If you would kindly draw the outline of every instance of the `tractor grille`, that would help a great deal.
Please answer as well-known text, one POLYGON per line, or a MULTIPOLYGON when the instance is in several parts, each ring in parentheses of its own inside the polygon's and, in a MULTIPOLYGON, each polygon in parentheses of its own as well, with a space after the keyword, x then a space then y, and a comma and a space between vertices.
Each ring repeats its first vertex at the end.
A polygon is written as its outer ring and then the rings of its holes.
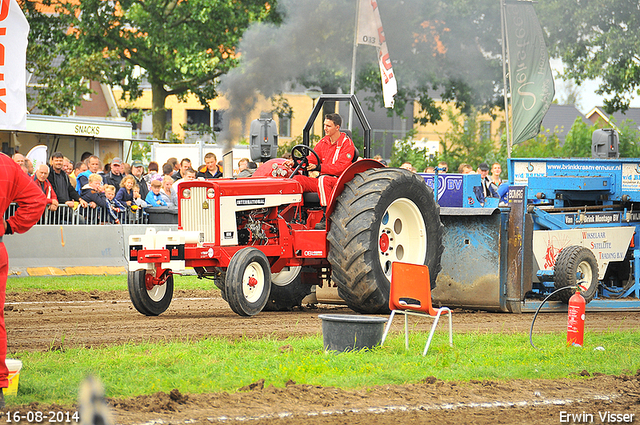
POLYGON ((208 199, 206 195, 208 187, 191 187, 191 199, 182 198, 180 202, 181 222, 183 230, 190 231, 198 231, 204 233, 204 242, 215 242, 215 213, 216 199, 208 199))

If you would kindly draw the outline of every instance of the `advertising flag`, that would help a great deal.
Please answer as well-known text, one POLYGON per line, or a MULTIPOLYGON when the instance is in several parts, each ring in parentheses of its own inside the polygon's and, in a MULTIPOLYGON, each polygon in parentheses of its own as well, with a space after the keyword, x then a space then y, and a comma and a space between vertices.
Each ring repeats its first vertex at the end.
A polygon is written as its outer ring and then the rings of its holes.
POLYGON ((397 84, 388 52, 379 11, 376 0, 360 0, 358 20, 357 36, 358 44, 372 45, 377 48, 379 68, 380 68, 383 92, 384 103, 386 108, 392 108, 394 103, 394 97, 397 92, 397 84))
POLYGON ((26 158, 28 160, 33 164, 34 170, 37 170, 38 166, 42 164, 47 164, 48 156, 47 151, 48 153, 48 147, 45 145, 38 145, 34 147, 27 153, 26 158))
POLYGON ((509 63, 509 76, 512 104, 512 140, 514 145, 535 137, 539 132, 542 121, 553 100, 555 89, 546 45, 544 41, 542 29, 540 25, 532 3, 528 1, 514 1, 505 3, 505 28, 507 36, 507 43, 509 63))
POLYGON ((29 31, 29 25, 16 0, 0 0, 0 129, 17 130, 26 129, 26 59, 27 39, 29 31))

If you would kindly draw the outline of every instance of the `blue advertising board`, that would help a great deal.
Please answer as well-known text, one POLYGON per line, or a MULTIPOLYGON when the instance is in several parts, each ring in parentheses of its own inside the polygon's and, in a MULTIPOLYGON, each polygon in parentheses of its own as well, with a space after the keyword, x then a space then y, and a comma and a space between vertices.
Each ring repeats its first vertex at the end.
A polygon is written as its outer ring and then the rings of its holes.
MULTIPOLYGON (((497 206, 497 199, 487 199, 484 204, 479 201, 476 193, 480 187, 481 181, 479 174, 438 174, 438 204, 443 207, 472 208, 480 208, 488 206, 489 202, 493 206, 497 206)), ((434 180, 435 174, 431 173, 419 173, 424 179, 427 185, 433 189, 434 187, 434 180)))

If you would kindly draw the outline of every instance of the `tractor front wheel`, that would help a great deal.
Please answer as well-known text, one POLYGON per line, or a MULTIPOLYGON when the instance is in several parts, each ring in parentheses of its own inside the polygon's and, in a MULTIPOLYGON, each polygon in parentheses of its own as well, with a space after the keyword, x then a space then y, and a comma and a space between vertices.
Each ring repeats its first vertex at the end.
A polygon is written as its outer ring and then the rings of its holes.
MULTIPOLYGON (((592 251, 586 248, 577 245, 567 247, 561 250, 556 258, 555 271, 555 280, 554 285, 557 290, 566 286, 581 286, 581 294, 584 298, 586 303, 590 302, 596 294, 598 285, 598 268, 597 261, 592 251)), ((567 289, 556 294, 563 303, 568 303, 570 298, 576 291, 572 289, 567 289)))
POLYGON ((173 276, 168 269, 165 273, 162 284, 154 284, 155 270, 137 270, 128 272, 128 287, 130 298, 135 308, 142 314, 149 316, 156 316, 166 311, 170 304, 172 299, 174 286, 173 276))
POLYGON ((234 312, 242 316, 254 316, 263 310, 269 298, 271 286, 271 277, 270 264, 267 258, 263 252, 255 248, 245 248, 236 252, 231 259, 226 274, 224 288, 228 303, 234 312))

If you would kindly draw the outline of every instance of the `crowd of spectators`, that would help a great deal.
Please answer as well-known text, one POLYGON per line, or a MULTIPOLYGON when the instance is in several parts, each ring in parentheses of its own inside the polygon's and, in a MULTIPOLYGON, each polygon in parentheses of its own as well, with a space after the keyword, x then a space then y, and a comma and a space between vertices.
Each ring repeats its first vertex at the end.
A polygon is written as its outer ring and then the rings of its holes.
MULTIPOLYGON (((48 165, 42 164, 33 169, 33 162, 27 159, 21 153, 15 153, 12 158, 33 179, 43 192, 47 200, 47 207, 44 214, 52 218, 60 205, 75 213, 79 223, 121 223, 139 219, 145 215, 145 208, 161 207, 177 207, 177 187, 180 182, 198 179, 216 179, 223 176, 222 165, 213 153, 206 153, 203 164, 194 169, 190 158, 170 158, 161 167, 156 161, 151 161, 146 168, 141 160, 133 160, 130 164, 124 163, 120 157, 113 158, 109 163, 102 165, 99 157, 87 152, 75 163, 58 151, 51 155, 48 165)), ((500 163, 496 162, 490 167, 485 161, 478 165, 475 171, 471 165, 462 162, 457 171, 462 174, 476 173, 481 175, 481 189, 484 197, 499 197, 503 194, 498 189, 503 183, 501 176, 502 171, 500 163)), ((237 178, 250 177, 258 166, 245 157, 238 162, 237 178)), ((449 171, 447 162, 441 162, 435 167, 426 167, 424 173, 445 173, 449 171)), ((417 171, 409 161, 400 166, 413 172, 417 171)), ((48 222, 55 223, 67 221, 58 217, 48 222)), ((382 162, 382 158, 374 158, 382 162)))
MULTIPOLYGON (((129 165, 117 156, 103 166, 99 157, 87 152, 75 163, 60 152, 52 153, 48 164, 40 164, 33 170, 33 162, 16 152, 12 158, 34 181, 42 190, 47 200, 47 207, 44 214, 48 219, 48 223, 63 224, 68 222, 85 223, 124 223, 140 219, 146 214, 145 209, 156 207, 177 207, 177 187, 180 182, 198 179, 214 179, 222 177, 222 164, 218 163, 215 154, 207 153, 204 158, 205 162, 195 170, 189 157, 179 161, 175 158, 170 158, 161 168, 157 162, 151 161, 146 169, 142 161, 134 159, 129 165), (75 219, 71 219, 70 213, 63 216, 54 214, 61 206, 74 214, 75 219)), ((237 177, 250 177, 257 166, 247 158, 239 160, 237 177)))
MULTIPOLYGON (((502 190, 498 190, 503 183, 501 178, 502 168, 500 162, 494 162, 491 169, 487 162, 481 162, 475 170, 469 163, 461 163, 456 171, 460 174, 480 174, 481 180, 481 186, 478 194, 482 199, 489 198, 502 198, 507 190, 504 185, 502 190)), ((427 167, 423 173, 433 173, 437 170, 440 174, 448 172, 448 166, 447 162, 442 161, 435 167, 427 167)), ((415 167, 409 162, 405 162, 399 167, 416 173, 415 167)))

